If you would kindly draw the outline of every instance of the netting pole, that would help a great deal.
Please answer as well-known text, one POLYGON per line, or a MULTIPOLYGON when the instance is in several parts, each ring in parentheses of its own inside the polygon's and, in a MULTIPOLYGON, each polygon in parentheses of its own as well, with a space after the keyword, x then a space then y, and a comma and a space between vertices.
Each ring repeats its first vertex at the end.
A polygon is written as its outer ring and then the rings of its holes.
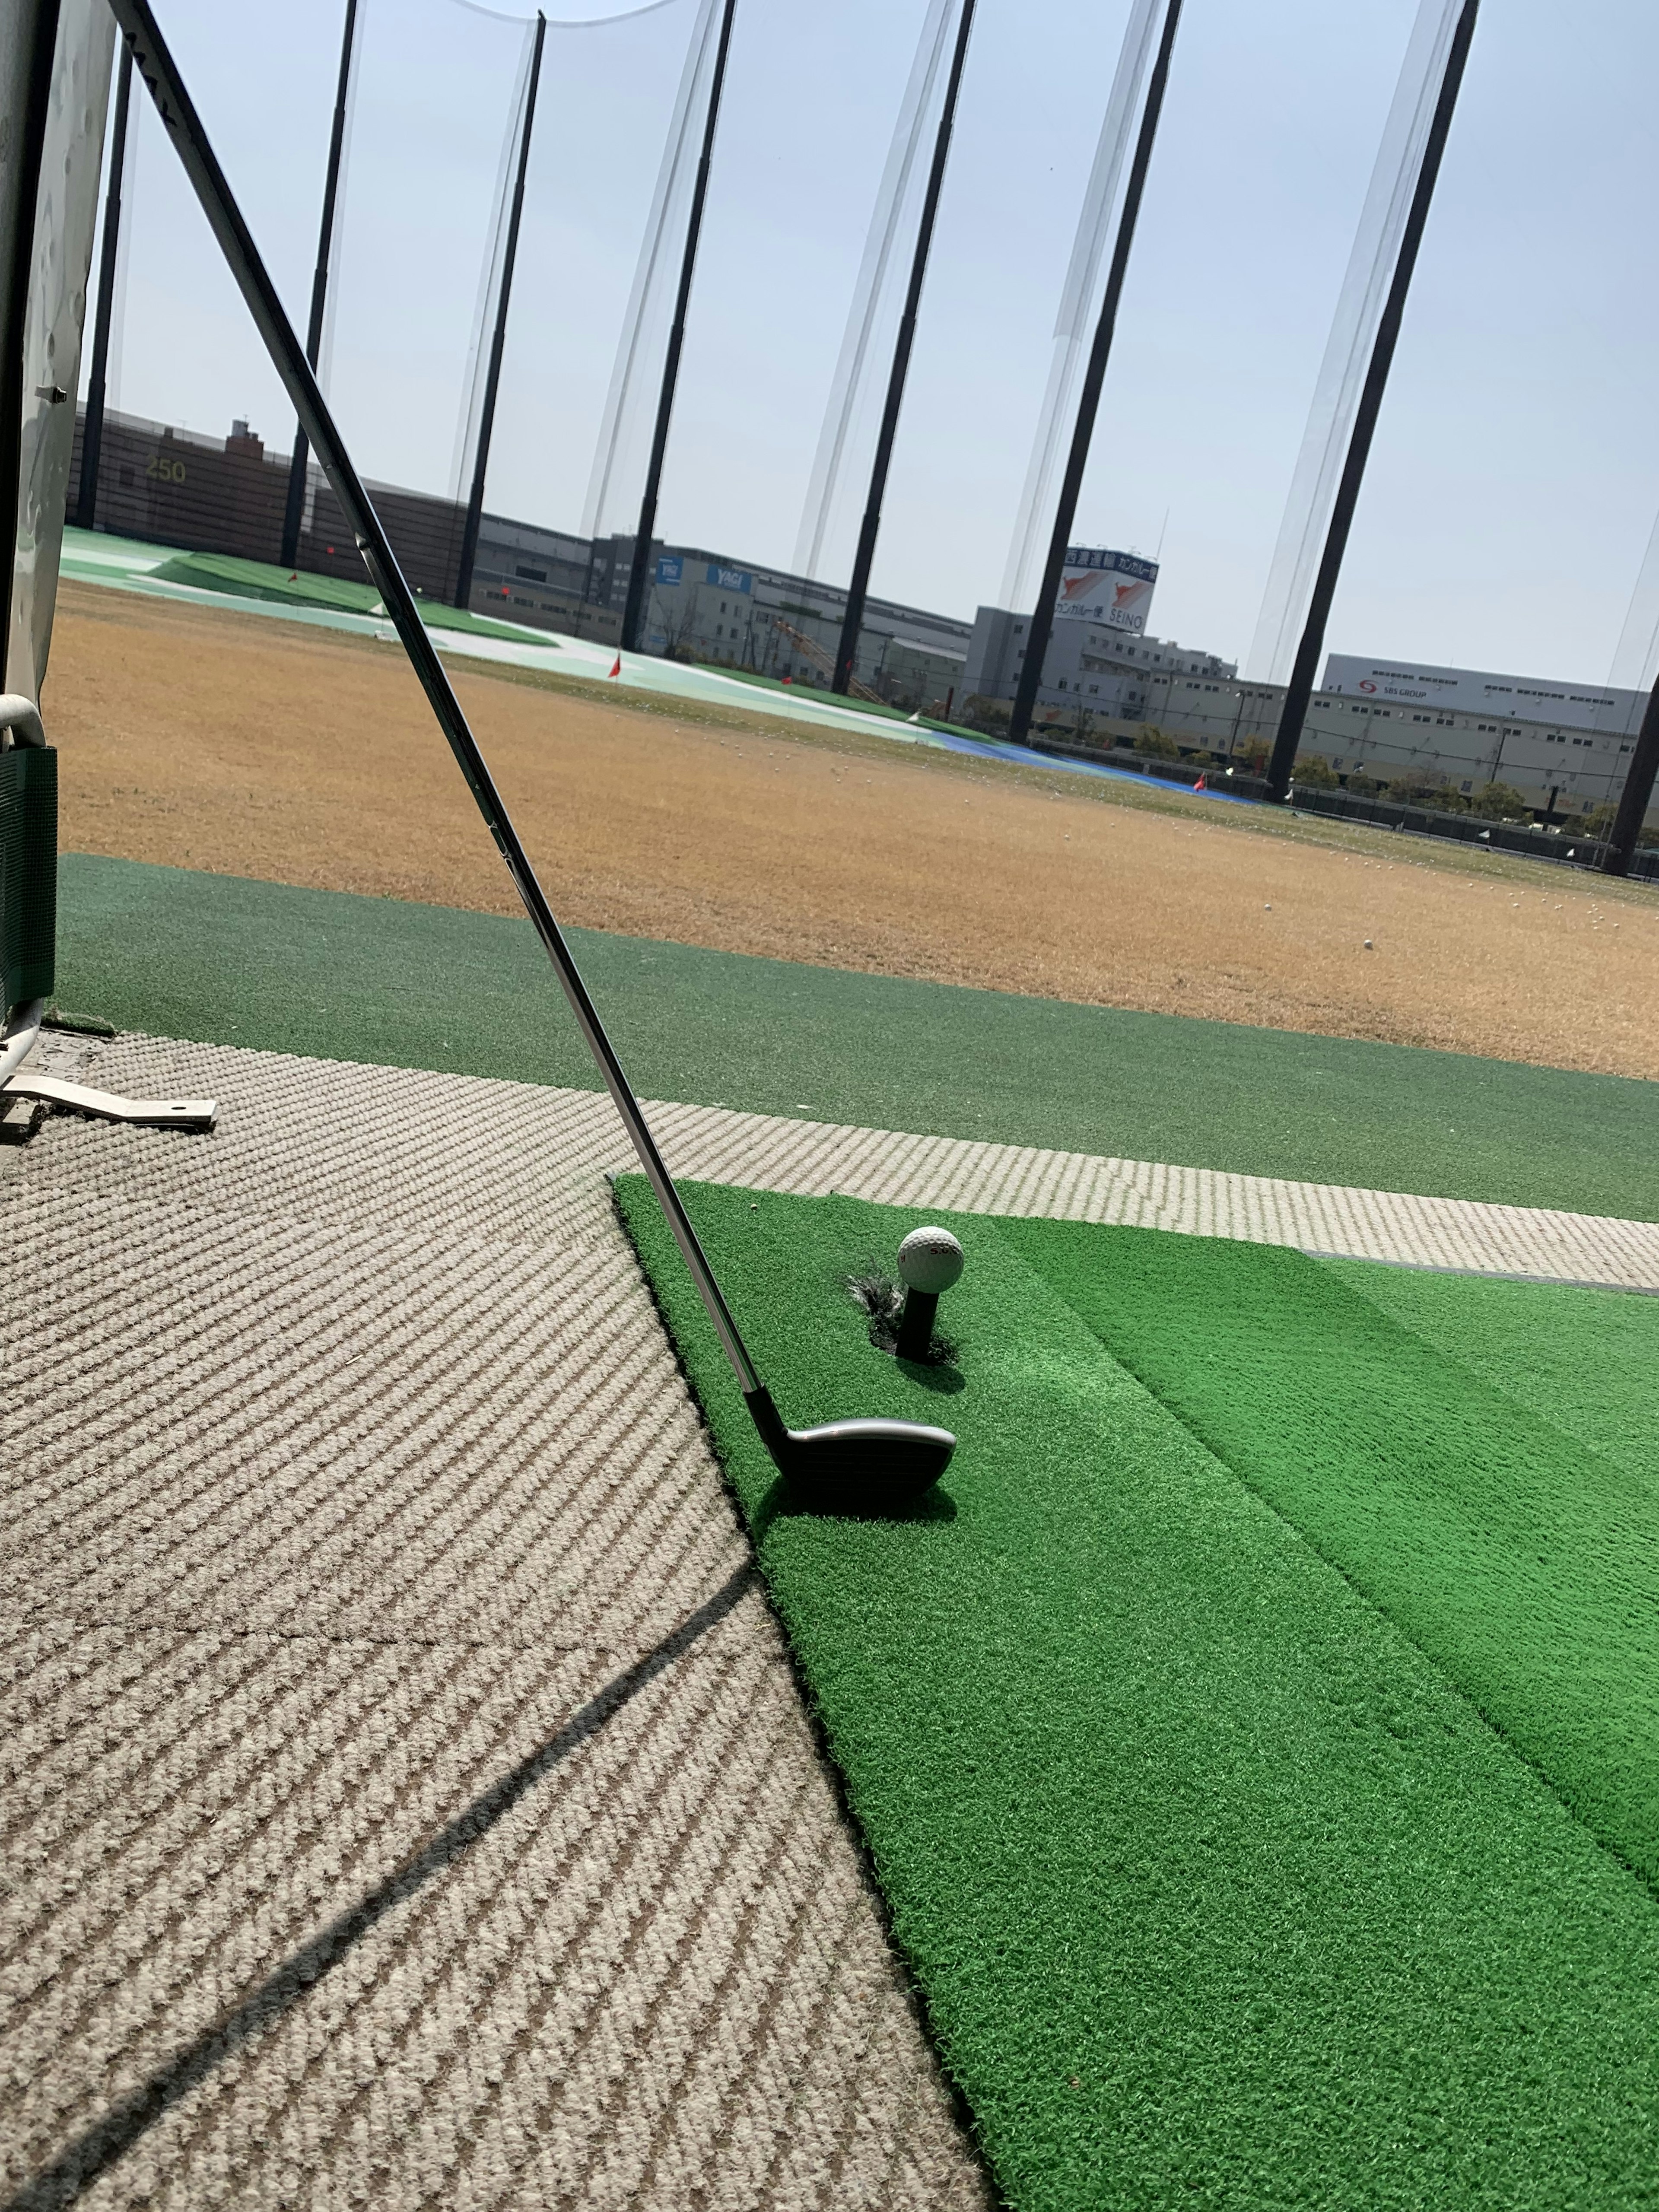
POLYGON ((1465 0, 1450 46, 1386 302, 1379 321, 1304 625, 1288 684, 1267 777, 1268 797, 1282 803, 1289 795, 1296 757, 1317 675, 1332 603, 1402 320, 1472 40, 1480 0, 1465 0))
POLYGON ((1627 875, 1659 772, 1659 683, 1656 683, 1650 695, 1601 865, 1603 872, 1620 876, 1627 875))
MULTIPOLYGON (((320 353, 356 33, 357 0, 347 1, 326 169, 316 266, 314 270, 307 340, 307 362, 315 371, 320 353)), ((307 477, 309 446, 303 429, 297 424, 287 492, 280 559, 282 566, 291 570, 296 567, 307 477)))
POLYGON ((485 483, 503 356, 508 310, 526 188, 527 167, 546 30, 546 16, 538 10, 534 39, 494 327, 480 416, 475 461, 459 556, 454 605, 465 610, 469 605, 481 525, 485 483))
POLYGON ((1030 728, 1052 630, 1054 611, 1114 337, 1115 323, 1166 86, 1182 0, 1169 0, 1157 54, 1150 77, 1101 307, 1085 372, 1049 546, 1032 616, 1010 722, 1010 741, 1022 742, 1030 728))
POLYGON ((736 1, 725 0, 712 77, 700 156, 695 180, 672 324, 667 349, 621 629, 621 646, 627 650, 638 650, 648 577, 649 559, 696 252, 698 246, 736 1))
POLYGON ((831 683, 832 691, 845 696, 849 690, 863 620, 889 471, 963 73, 974 13, 975 0, 963 0, 890 376, 866 501, 831 683))
POLYGON ((108 362, 122 206, 122 186, 130 108, 132 64, 131 52, 123 44, 119 56, 102 241, 81 466, 74 520, 78 528, 94 529, 106 405, 108 362))

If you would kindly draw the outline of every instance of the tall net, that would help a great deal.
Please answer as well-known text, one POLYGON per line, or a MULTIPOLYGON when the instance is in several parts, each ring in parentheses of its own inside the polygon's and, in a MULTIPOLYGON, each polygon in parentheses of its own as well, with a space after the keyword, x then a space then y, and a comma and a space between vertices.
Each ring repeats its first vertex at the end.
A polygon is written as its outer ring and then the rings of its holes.
POLYGON ((1043 538, 1043 526, 1068 425, 1079 373, 1089 348, 1099 300, 1101 265, 1117 209, 1123 165, 1139 108, 1140 91, 1153 47, 1158 12, 1158 0, 1133 0, 1082 205, 1054 327, 1054 351, 1012 538, 1000 601, 1005 609, 1024 608, 1034 582, 1043 538))
POLYGON ((1420 0, 1335 311, 1268 576, 1249 662, 1255 681, 1286 681, 1306 614, 1363 385, 1415 187, 1462 0, 1420 0))
POLYGON ((925 143, 936 124, 937 94, 954 15, 953 0, 929 0, 870 223, 811 471, 793 561, 796 572, 815 578, 818 574, 826 536, 835 513, 856 411, 868 390, 868 375, 881 365, 872 343, 880 311, 887 298, 905 213, 915 212, 915 181, 925 160, 925 143))
POLYGON ((619 337, 583 511, 582 530, 589 538, 624 525, 626 502, 642 466, 644 446, 649 437, 656 380, 678 275, 698 149, 712 84, 720 0, 698 1, 619 337))
MULTIPOLYGON (((476 458, 491 337, 502 282, 514 179, 526 119, 534 38, 533 26, 522 25, 516 76, 501 146, 486 246, 481 264, 470 347, 457 425, 451 480, 452 495, 459 501, 467 497, 476 458)), ((493 21, 508 21, 466 0, 453 0, 467 13, 493 21)))

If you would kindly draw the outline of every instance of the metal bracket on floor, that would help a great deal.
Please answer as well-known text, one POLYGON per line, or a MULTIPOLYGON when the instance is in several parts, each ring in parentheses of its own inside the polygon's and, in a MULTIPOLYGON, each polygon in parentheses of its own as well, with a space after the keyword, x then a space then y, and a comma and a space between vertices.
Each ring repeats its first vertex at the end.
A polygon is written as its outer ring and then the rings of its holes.
POLYGON ((45 1001, 38 1000, 16 1011, 0 1033, 0 1104, 9 1099, 39 1101, 94 1117, 137 1125, 204 1130, 213 1127, 216 1119, 216 1101, 210 1099, 173 1099, 164 1101, 133 1099, 25 1069, 23 1064, 38 1039, 45 1008, 45 1001))

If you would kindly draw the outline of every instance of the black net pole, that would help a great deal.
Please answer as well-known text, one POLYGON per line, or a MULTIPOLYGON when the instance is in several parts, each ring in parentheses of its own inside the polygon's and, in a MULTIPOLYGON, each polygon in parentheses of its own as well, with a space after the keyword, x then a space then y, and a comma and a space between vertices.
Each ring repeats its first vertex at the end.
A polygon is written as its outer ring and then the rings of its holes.
POLYGON ((735 0, 725 0, 677 293, 674 317, 668 343, 622 623, 621 644, 627 650, 638 650, 649 578, 649 567, 661 478, 671 421, 735 9, 735 0))
MULTIPOLYGON (((354 52, 357 0, 347 0, 329 149, 316 264, 314 270, 307 337, 307 361, 314 373, 319 358, 354 52)), ((297 425, 288 483, 280 559, 284 568, 296 568, 307 477, 308 443, 302 426, 297 425)))
POLYGON ((481 523, 487 471, 504 349, 508 311, 524 201, 527 168, 546 29, 546 16, 538 11, 503 258, 501 276, 479 421, 477 450, 463 533, 454 602, 457 608, 466 609, 470 600, 481 523))
POLYGON ((1048 550, 1029 630, 1010 723, 1010 740, 1020 743, 1029 732, 1052 631, 1054 611, 1112 346, 1117 314, 1164 95, 1182 0, 1169 0, 1157 54, 1147 89, 1100 312, 1087 363, 1048 550))
POLYGON ((131 58, 124 46, 119 57, 104 222, 80 474, 74 520, 78 527, 91 531, 94 524, 106 394, 107 374, 122 208, 122 190, 131 100, 131 58))
POLYGON ((963 0, 889 380, 865 512, 861 526, 832 678, 832 691, 846 695, 853 677, 881 520, 882 507, 947 158, 974 13, 975 0, 963 0))
POLYGON ((1602 863, 1602 872, 1613 875, 1627 875, 1652 794, 1659 766, 1659 683, 1656 683, 1649 698, 1602 863))
POLYGON ((1295 761, 1316 678, 1332 604, 1401 324, 1413 275, 1474 30, 1479 0, 1465 0, 1449 50, 1447 61, 1388 295, 1380 319, 1304 629, 1290 677, 1267 776, 1268 797, 1282 803, 1289 795, 1295 761))

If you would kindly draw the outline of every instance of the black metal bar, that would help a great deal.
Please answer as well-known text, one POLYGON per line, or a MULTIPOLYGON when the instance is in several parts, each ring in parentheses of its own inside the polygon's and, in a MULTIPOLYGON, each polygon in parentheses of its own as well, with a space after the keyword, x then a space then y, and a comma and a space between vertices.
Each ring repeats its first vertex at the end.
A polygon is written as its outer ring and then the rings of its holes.
POLYGON ((1659 685, 1657 682, 1650 695, 1601 865, 1603 872, 1621 876, 1628 873, 1659 771, 1659 685))
POLYGON ((503 356, 508 310, 525 194, 526 173, 546 29, 545 15, 538 10, 498 298, 479 422, 477 446, 463 534, 454 605, 463 610, 469 605, 481 523, 485 483, 503 356))
POLYGON ((695 180, 672 328, 668 343, 622 623, 620 643, 624 649, 638 651, 661 478, 678 378, 695 264, 699 241, 736 2, 725 0, 699 161, 695 180))
POLYGON ((0 550, 0 690, 9 636, 15 570, 14 553, 20 501, 27 310, 33 258, 33 238, 59 14, 58 0, 46 0, 34 13, 35 44, 30 58, 22 131, 15 151, 17 204, 13 240, 14 258, 5 305, 3 356, 0 357, 0 518, 3 518, 5 544, 0 550))
POLYGON ((751 1407, 764 1389, 633 1092, 459 706, 375 511, 346 450, 146 0, 110 0, 112 10, 212 230, 339 503, 422 687, 557 975, 561 986, 664 1211, 696 1287, 751 1407))
MULTIPOLYGON (((308 365, 314 372, 319 359, 352 65, 354 58, 357 0, 347 0, 325 184, 317 257, 311 297, 306 354, 308 365)), ((297 426, 287 489, 280 560, 284 568, 296 568, 308 472, 308 447, 303 428, 297 426)))
POLYGON ((1102 303, 1085 372, 1048 550, 1031 617, 1010 723, 1010 741, 1023 742, 1030 725, 1053 627, 1054 611, 1115 334, 1115 324, 1164 94, 1182 0, 1169 0, 1157 55, 1148 84, 1102 303))
POLYGON ((945 167, 974 13, 975 0, 962 0, 962 9, 887 388, 866 500, 832 677, 831 690, 847 695, 853 676, 881 520, 883 504, 945 167))
POLYGON ((123 46, 118 64, 106 194, 81 465, 74 521, 80 529, 94 529, 106 396, 107 371, 122 208, 123 178, 129 120, 131 79, 131 54, 123 46))
POLYGON ((1479 0, 1465 0, 1452 40, 1392 279, 1377 329, 1304 629, 1290 677, 1267 776, 1268 798, 1281 802, 1289 795, 1294 764, 1316 678, 1332 604, 1401 324, 1409 289, 1474 34, 1479 0))

